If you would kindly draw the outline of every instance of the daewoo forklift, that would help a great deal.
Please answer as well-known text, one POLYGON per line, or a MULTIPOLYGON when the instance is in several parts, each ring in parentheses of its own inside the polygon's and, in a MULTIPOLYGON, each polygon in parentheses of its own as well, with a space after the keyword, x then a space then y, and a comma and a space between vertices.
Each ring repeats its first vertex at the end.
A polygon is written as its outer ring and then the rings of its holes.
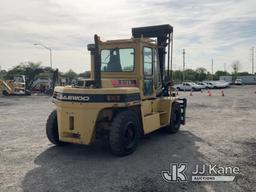
POLYGON ((169 25, 160 25, 132 29, 132 38, 128 39, 101 41, 97 35, 94 36, 95 43, 87 45, 91 55, 91 63, 92 75, 91 79, 79 81, 77 85, 69 86, 57 86, 54 90, 53 98, 56 108, 49 116, 46 125, 46 131, 48 139, 55 145, 63 145, 69 143, 73 143, 89 145, 97 138, 105 135, 108 139, 111 152, 118 156, 124 156, 132 153, 136 149, 138 142, 140 136, 150 133, 158 129, 163 128, 168 133, 178 133, 181 124, 185 125, 186 99, 180 99, 172 90, 172 84, 169 74, 169 67, 172 62, 173 32, 173 27, 169 25), (167 61, 167 71, 166 68, 166 59, 167 61))

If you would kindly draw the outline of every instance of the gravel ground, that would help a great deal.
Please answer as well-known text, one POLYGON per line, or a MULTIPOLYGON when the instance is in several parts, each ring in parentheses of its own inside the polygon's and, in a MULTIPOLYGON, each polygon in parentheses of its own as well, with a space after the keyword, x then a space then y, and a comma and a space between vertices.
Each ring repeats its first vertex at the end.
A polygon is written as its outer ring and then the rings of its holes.
POLYGON ((54 108, 50 97, 44 96, 10 97, 0 97, 0 191, 43 191, 132 191, 150 191, 154 192, 163 191, 256 191, 256 93, 256 86, 243 86, 239 87, 233 87, 225 90, 225 96, 221 97, 220 90, 213 90, 210 98, 206 92, 197 92, 190 96, 188 92, 179 94, 188 98, 187 119, 187 124, 181 128, 180 132, 174 135, 167 135, 160 131, 151 134, 142 139, 136 152, 130 156, 118 158, 110 154, 105 141, 98 141, 92 146, 71 145, 59 148, 50 144, 45 135, 45 123, 48 115, 54 108), (194 165, 203 163, 221 166, 235 166, 240 168, 240 172, 236 177, 234 182, 190 182, 191 170, 194 165), (169 163, 179 163, 184 162, 188 163, 187 175, 190 180, 182 183, 174 182, 165 182, 161 176, 161 170, 169 170, 169 163))

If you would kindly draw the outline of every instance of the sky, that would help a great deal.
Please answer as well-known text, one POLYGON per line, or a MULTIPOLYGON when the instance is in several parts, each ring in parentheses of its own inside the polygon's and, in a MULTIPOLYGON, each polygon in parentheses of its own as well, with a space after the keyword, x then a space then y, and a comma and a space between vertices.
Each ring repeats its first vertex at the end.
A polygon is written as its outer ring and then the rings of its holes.
POLYGON ((204 67, 211 72, 211 61, 213 58, 213 71, 222 70, 232 71, 231 65, 233 61, 238 60, 241 62, 239 71, 252 71, 250 48, 256 45, 256 0, 250 0, 149 0, 109 0, 105 1, 93 0, 9 0, 7 1, 2 1, 0 5, 0 65, 2 69, 10 69, 21 62, 31 61, 36 62, 42 61, 42 66, 49 66, 49 51, 39 46, 33 46, 36 42, 52 48, 53 58, 53 67, 58 68, 62 71, 67 71, 71 69, 77 72, 82 72, 86 70, 90 70, 90 55, 86 47, 88 43, 93 43, 93 35, 98 34, 102 40, 131 38, 131 28, 152 25, 169 24, 174 27, 174 51, 173 62, 174 69, 182 69, 182 49, 186 48, 186 68, 196 69, 198 67, 204 67))

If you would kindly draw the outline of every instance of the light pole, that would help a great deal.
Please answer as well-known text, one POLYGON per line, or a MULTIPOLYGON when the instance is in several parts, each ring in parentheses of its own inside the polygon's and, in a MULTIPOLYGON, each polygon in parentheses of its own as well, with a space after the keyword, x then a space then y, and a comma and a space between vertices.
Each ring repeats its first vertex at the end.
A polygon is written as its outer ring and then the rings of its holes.
POLYGON ((183 55, 183 83, 185 80, 185 55, 186 53, 184 48, 182 53, 183 55))
POLYGON ((214 78, 213 69, 213 64, 214 66, 213 62, 213 58, 212 60, 211 66, 212 74, 212 80, 214 79, 213 76, 214 78))
POLYGON ((35 43, 34 45, 36 46, 40 46, 48 50, 49 50, 50 54, 50 65, 52 69, 52 49, 51 48, 39 43, 35 43))

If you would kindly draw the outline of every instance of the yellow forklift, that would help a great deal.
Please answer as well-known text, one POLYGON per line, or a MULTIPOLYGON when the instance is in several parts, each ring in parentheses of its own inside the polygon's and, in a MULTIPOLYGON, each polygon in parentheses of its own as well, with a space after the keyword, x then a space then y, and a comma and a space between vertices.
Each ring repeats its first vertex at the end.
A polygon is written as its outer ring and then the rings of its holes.
POLYGON ((173 92, 172 83, 170 75, 170 66, 172 66, 173 27, 169 25, 154 26, 135 28, 132 29, 132 38, 128 39, 101 41, 97 35, 94 36, 95 43, 87 45, 91 55, 91 63, 92 75, 91 79, 80 80, 76 85, 70 86, 57 86, 54 90, 53 98, 56 108, 49 116, 46 125, 46 131, 48 139, 55 145, 64 145, 68 143, 73 143, 89 145, 97 138, 101 138, 103 136, 108 138, 110 149, 112 153, 118 156, 124 156, 130 154, 135 151, 140 136, 150 133, 161 128, 168 133, 176 133, 180 130, 180 125, 185 123, 186 99, 181 99, 173 92))
POLYGON ((5 96, 16 95, 30 95, 30 90, 29 92, 26 88, 26 82, 25 75, 16 75, 13 80, 9 80, 3 81, 5 80, 0 80, 0 90, 1 90, 3 95, 5 96))

